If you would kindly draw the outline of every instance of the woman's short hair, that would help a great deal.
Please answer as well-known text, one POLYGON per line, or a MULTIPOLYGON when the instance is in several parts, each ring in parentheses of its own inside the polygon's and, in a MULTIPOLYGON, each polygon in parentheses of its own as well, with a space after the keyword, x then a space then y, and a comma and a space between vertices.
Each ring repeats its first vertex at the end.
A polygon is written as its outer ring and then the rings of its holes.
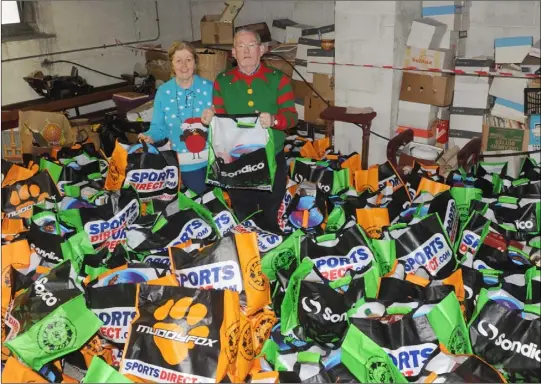
POLYGON ((174 70, 172 64, 174 54, 178 51, 185 50, 189 51, 192 55, 193 55, 195 64, 197 65, 198 61, 198 56, 195 47, 190 43, 179 41, 174 41, 170 46, 168 50, 168 57, 171 64, 171 76, 175 76, 174 70))

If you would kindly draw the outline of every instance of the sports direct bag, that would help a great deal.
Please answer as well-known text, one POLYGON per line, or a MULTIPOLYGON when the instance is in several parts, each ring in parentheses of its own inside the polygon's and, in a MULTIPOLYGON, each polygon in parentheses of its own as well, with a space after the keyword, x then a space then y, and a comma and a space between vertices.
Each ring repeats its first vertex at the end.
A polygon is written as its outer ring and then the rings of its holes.
POLYGON ((207 171, 206 183, 224 188, 267 190, 272 190, 276 168, 274 140, 268 129, 261 128, 258 117, 235 117, 224 115, 216 115, 210 123, 209 132, 210 150, 207 171))
POLYGON ((447 277, 455 270, 457 264, 454 252, 437 214, 432 214, 425 217, 420 221, 405 228, 393 230, 391 226, 390 235, 396 239, 396 256, 400 263, 403 263, 406 273, 415 273, 420 268, 424 268, 430 275, 439 279, 447 277))
POLYGON ((114 191, 118 190, 124 186, 131 185, 134 187, 142 201, 157 200, 168 202, 174 199, 179 191, 179 166, 176 151, 167 149, 168 146, 163 143, 161 147, 149 145, 144 142, 130 146, 122 144, 118 140, 110 162, 110 167, 105 184, 106 189, 114 191))
POLYGON ((224 377, 229 367, 233 363, 237 353, 240 320, 239 309, 239 294, 232 291, 199 290, 181 287, 174 287, 139 285, 136 309, 137 314, 132 324, 119 373, 132 375, 140 379, 171 383, 188 382, 220 382, 224 377))

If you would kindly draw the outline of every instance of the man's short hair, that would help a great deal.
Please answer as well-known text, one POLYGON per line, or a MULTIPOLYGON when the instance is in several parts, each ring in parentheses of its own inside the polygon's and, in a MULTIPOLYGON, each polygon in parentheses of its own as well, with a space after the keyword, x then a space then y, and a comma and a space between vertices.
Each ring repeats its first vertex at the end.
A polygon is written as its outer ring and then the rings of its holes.
POLYGON ((234 44, 236 41, 236 39, 239 34, 244 33, 250 33, 254 35, 259 46, 260 44, 261 46, 261 38, 258 32, 255 31, 248 28, 240 28, 235 32, 234 39, 234 44))

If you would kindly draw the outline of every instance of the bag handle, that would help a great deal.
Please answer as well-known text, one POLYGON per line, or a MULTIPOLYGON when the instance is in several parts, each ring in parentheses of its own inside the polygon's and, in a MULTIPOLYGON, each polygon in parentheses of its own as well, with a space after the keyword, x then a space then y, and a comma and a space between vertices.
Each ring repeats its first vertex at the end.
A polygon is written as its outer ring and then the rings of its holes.
POLYGON ((232 119, 236 121, 237 121, 238 118, 249 117, 259 117, 260 114, 258 113, 254 113, 250 114, 215 114, 215 117, 231 118, 232 119))

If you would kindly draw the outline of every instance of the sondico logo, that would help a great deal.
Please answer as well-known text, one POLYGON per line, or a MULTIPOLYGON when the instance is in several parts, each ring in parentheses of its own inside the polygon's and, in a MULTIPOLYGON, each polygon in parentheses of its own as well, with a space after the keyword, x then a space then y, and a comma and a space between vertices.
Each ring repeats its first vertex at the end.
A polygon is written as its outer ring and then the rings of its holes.
POLYGON ((42 299, 46 304, 48 306, 54 306, 58 301, 58 300, 51 292, 46 289, 45 284, 47 284, 48 280, 46 277, 42 277, 42 278, 36 281, 34 285, 34 289, 36 293, 36 295, 42 299))
POLYGON ((32 243, 31 246, 37 255, 41 257, 52 261, 56 261, 60 262, 63 260, 57 256, 56 255, 54 251, 47 252, 36 246, 32 243))
MULTIPOLYGON (((302 306, 304 310, 308 313, 313 313, 311 314, 317 315, 322 312, 322 307, 320 303, 314 300, 304 297, 301 301, 302 306), (307 305, 307 300, 308 300, 313 308, 307 305)), ((323 311, 322 317, 326 320, 333 323, 337 323, 342 321, 346 321, 347 317, 347 313, 338 314, 334 314, 330 308, 326 307, 323 311)))
POLYGON ((534 228, 534 224, 533 221, 529 220, 527 221, 523 221, 515 220, 515 224, 517 228, 517 229, 524 230, 529 230, 534 228))
POLYGON ((506 338, 505 332, 499 335, 499 330, 493 325, 483 320, 481 320, 478 325, 478 329, 479 333, 490 340, 495 340, 495 345, 500 347, 503 351, 513 351, 531 359, 535 359, 537 362, 541 362, 541 350, 539 349, 537 344, 532 343, 528 344, 524 344, 518 341, 512 341, 506 338))
POLYGON ((262 162, 255 165, 247 165, 240 169, 234 172, 230 172, 230 173, 223 171, 221 171, 221 176, 224 177, 229 177, 231 178, 236 176, 240 174, 255 172, 259 170, 262 170, 265 166, 263 162, 262 162))

